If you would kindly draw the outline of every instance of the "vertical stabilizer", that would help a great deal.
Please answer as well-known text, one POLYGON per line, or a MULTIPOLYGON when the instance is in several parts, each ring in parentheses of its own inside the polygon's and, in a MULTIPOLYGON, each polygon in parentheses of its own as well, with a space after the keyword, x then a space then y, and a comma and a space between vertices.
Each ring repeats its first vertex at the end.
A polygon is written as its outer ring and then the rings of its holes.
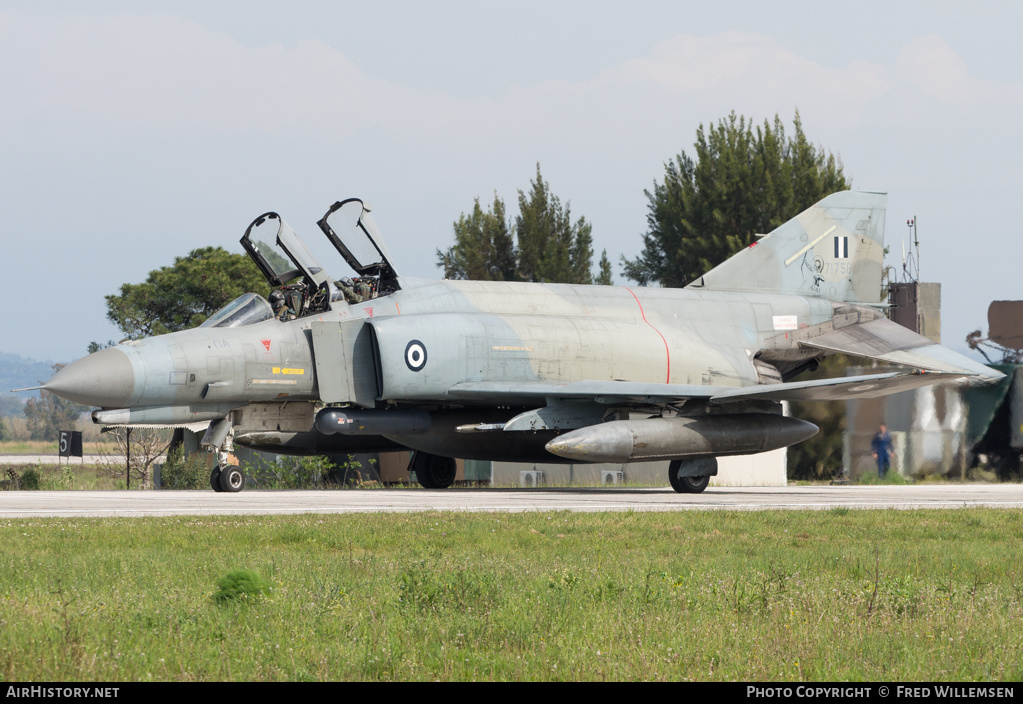
POLYGON ((886 193, 843 191, 830 195, 724 262, 687 287, 693 289, 749 291, 817 296, 836 301, 872 303, 880 301, 886 200, 886 193))

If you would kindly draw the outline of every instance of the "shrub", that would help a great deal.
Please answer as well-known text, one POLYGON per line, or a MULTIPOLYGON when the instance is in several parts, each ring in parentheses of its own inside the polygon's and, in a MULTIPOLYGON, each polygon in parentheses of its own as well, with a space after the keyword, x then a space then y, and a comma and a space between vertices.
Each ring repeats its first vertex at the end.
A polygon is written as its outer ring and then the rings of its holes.
POLYGON ((34 468, 30 467, 23 472, 21 476, 20 483, 21 489, 26 490, 38 490, 40 487, 40 476, 38 471, 34 468))
POLYGON ((239 601, 255 601, 272 590, 272 584, 253 571, 246 569, 237 569, 231 571, 216 581, 218 590, 212 596, 213 601, 219 604, 226 604, 239 601))
POLYGON ((167 460, 161 471, 161 488, 177 490, 192 489, 200 489, 208 487, 210 470, 206 455, 199 453, 194 453, 186 457, 184 453, 184 448, 180 445, 168 454, 167 460))
POLYGON ((329 458, 322 456, 289 457, 283 456, 278 458, 277 463, 271 463, 263 469, 256 469, 247 465, 245 469, 246 477, 253 477, 261 485, 274 489, 308 489, 319 488, 332 465, 329 458))

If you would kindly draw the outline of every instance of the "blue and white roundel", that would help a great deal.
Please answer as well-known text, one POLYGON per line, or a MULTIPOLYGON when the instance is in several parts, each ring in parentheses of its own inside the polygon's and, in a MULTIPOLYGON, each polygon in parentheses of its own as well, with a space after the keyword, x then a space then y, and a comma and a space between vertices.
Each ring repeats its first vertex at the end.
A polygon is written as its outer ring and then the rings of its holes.
POLYGON ((405 352, 405 362, 409 369, 415 372, 420 371, 425 366, 427 359, 427 352, 423 343, 418 340, 413 340, 408 343, 405 352))

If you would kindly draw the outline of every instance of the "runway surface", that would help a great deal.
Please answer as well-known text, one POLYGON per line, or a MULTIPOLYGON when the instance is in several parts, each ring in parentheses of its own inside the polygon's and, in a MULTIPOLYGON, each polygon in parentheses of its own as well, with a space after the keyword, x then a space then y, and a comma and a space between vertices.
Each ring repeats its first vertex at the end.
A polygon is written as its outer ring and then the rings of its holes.
POLYGON ((444 511, 508 512, 593 511, 772 510, 823 510, 841 507, 853 509, 920 509, 985 507, 1023 509, 1023 484, 945 485, 901 486, 712 487, 697 495, 677 494, 669 488, 458 489, 424 490, 419 488, 316 491, 244 491, 235 495, 202 491, 13 491, 0 493, 0 518, 202 515, 319 514, 386 512, 444 511))

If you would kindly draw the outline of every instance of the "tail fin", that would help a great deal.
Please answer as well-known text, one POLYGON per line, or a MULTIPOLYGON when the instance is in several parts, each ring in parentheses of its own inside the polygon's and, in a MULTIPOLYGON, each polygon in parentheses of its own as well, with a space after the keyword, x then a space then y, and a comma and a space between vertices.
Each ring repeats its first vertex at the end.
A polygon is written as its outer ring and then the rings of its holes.
POLYGON ((870 303, 880 301, 886 201, 886 193, 843 191, 830 195, 724 262, 687 287, 695 289, 749 291, 820 296, 834 301, 870 303))

